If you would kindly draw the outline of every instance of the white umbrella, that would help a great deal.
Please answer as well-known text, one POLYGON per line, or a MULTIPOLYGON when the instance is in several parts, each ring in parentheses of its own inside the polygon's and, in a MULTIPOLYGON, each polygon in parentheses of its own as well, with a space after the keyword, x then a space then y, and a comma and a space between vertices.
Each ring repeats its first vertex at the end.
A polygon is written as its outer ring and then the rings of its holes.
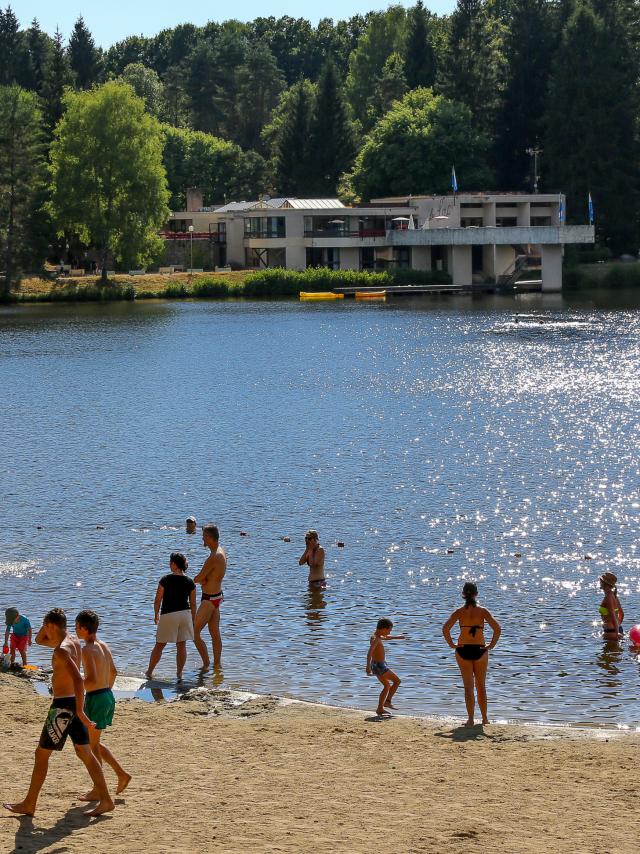
POLYGON ((399 216, 392 219, 393 222, 400 222, 402 221, 409 222, 410 218, 411 217, 399 216))

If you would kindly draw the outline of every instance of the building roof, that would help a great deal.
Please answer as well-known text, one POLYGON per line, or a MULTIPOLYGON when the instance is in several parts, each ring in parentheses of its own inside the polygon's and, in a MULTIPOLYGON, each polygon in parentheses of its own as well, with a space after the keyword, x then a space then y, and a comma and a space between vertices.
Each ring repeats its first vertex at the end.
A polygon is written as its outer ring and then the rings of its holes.
POLYGON ((270 209, 292 209, 305 210, 345 208, 345 205, 338 199, 300 199, 293 197, 283 197, 279 198, 266 198, 252 201, 232 202, 220 207, 207 209, 216 213, 237 212, 270 209))

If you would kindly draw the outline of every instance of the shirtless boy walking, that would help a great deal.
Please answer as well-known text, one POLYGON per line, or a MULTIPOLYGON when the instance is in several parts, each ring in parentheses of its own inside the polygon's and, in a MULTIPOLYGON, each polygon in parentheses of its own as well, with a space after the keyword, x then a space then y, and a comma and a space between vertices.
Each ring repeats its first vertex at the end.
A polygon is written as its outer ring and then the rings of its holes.
POLYGON ((319 543, 319 537, 317 531, 310 529, 305 535, 305 551, 299 560, 299 566, 307 564, 309 568, 308 584, 312 587, 322 587, 326 584, 326 580, 324 571, 325 551, 319 543))
POLYGON ((202 592, 201 601, 196 614, 194 629, 194 642, 202 659, 204 671, 210 667, 210 661, 206 644, 201 637, 201 632, 205 626, 208 626, 212 641, 214 665, 214 669, 219 669, 221 663, 222 641, 220 631, 220 607, 223 601, 222 583, 226 570, 227 563, 225 551, 219 546, 219 528, 213 524, 208 524, 202 528, 203 545, 211 551, 203 565, 202 569, 194 579, 195 583, 201 585, 202 592))
POLYGON ((84 711, 84 684, 79 668, 81 657, 81 646, 77 639, 67 633, 67 622, 65 612, 57 608, 46 613, 42 626, 35 639, 35 643, 53 649, 52 662, 53 669, 52 680, 53 701, 49 710, 36 752, 31 780, 26 797, 22 802, 10 804, 5 802, 4 807, 14 813, 34 816, 38 797, 47 776, 49 760, 52 752, 62 750, 68 736, 71 737, 76 753, 84 764, 91 778, 98 803, 86 816, 97 816, 113 810, 115 806, 109 794, 102 769, 91 748, 88 730, 94 726, 84 711))
MULTIPOLYGON (((107 644, 97 638, 99 623, 99 616, 93 610, 83 610, 76 617, 76 634, 85 644, 82 648, 82 661, 84 674, 85 696, 85 713, 96 725, 89 730, 90 747, 100 763, 106 762, 114 771, 117 777, 116 794, 123 793, 132 778, 122 767, 113 755, 101 741, 102 732, 112 724, 115 708, 115 700, 112 689, 117 673, 111 652, 107 644)), ((98 792, 93 788, 79 800, 92 801, 97 799, 98 792)))
POLYGON ((405 635, 398 635, 394 636, 390 634, 393 627, 393 622, 387 618, 378 619, 376 630, 370 640, 370 645, 367 657, 366 670, 367 675, 375 675, 384 687, 380 694, 376 713, 379 717, 388 714, 385 709, 395 709, 392 700, 401 682, 400 678, 386 664, 383 640, 405 639, 405 635))

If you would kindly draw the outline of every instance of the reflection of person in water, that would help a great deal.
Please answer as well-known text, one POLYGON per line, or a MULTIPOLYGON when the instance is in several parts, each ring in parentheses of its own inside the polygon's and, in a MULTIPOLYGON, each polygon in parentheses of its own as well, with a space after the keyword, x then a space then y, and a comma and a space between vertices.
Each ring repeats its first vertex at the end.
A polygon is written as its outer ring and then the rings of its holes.
POLYGON ((304 603, 305 616, 310 628, 314 629, 319 628, 321 622, 325 620, 328 615, 323 611, 326 607, 326 601, 324 595, 324 587, 313 585, 305 592, 304 603))

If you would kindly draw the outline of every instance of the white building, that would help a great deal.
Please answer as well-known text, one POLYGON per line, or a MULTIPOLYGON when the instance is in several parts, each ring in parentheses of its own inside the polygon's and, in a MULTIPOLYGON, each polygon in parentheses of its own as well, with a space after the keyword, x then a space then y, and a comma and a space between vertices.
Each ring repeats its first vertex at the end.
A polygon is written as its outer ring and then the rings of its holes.
POLYGON ((440 269, 448 271, 455 285, 467 286, 483 282, 513 282, 533 267, 541 269, 542 291, 561 290, 563 245, 594 243, 594 226, 568 226, 560 221, 560 211, 567 208, 562 194, 473 193, 439 196, 384 197, 356 207, 347 207, 337 199, 264 198, 253 202, 235 202, 219 207, 204 208, 201 191, 189 190, 187 211, 172 213, 164 235, 170 249, 190 242, 207 249, 210 266, 227 264, 237 268, 285 267, 302 271, 311 265, 353 270, 379 270, 401 267, 423 270, 440 269))

